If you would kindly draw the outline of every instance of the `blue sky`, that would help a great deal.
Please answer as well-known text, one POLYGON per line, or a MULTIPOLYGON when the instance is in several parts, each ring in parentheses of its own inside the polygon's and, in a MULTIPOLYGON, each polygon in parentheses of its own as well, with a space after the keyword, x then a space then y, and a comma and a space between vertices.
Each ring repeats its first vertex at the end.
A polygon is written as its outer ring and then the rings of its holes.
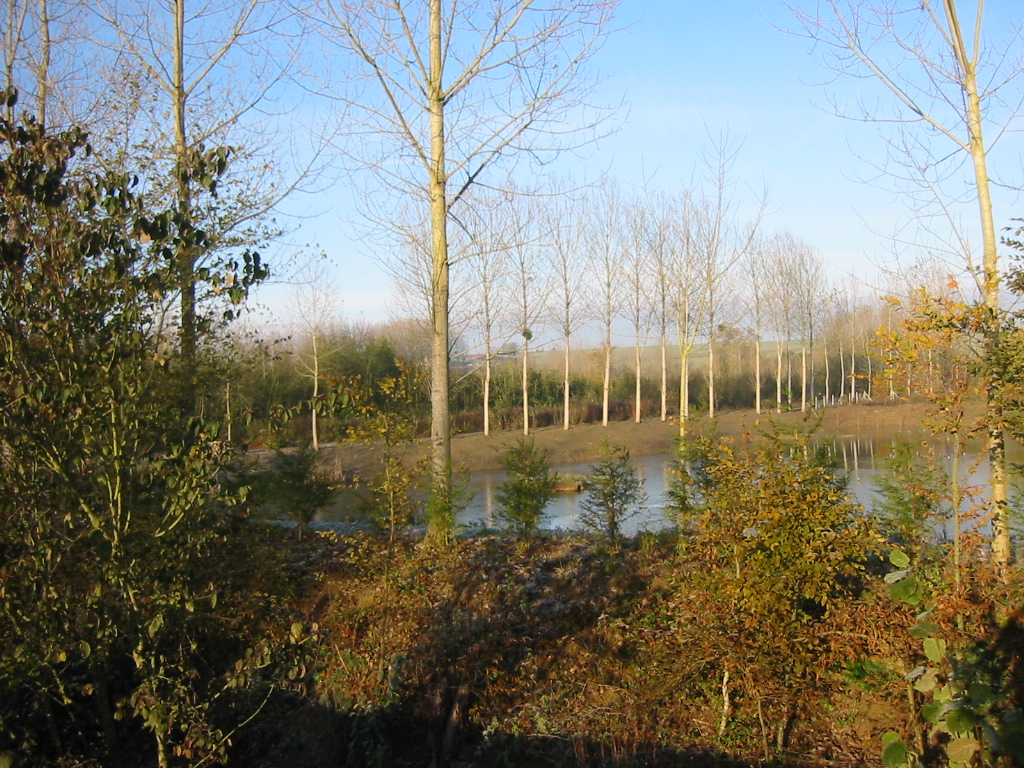
MULTIPOLYGON (((872 169, 856 156, 877 157, 882 147, 876 126, 839 118, 828 109, 828 94, 846 98, 888 98, 872 80, 846 79, 826 88, 830 73, 820 65, 809 41, 778 30, 795 24, 780 1, 730 0, 710 3, 682 0, 621 0, 617 18, 621 30, 613 34, 593 64, 605 79, 600 89, 609 103, 623 97, 628 111, 619 131, 589 151, 585 160, 566 158, 561 168, 577 176, 605 172, 624 184, 679 189, 690 185, 701 154, 724 132, 740 147, 733 170, 737 200, 752 199, 748 191, 768 187, 768 214, 762 225, 768 231, 788 231, 818 249, 838 283, 851 274, 872 281, 879 265, 891 264, 891 241, 886 237, 910 216, 890 192, 857 180, 873 174, 872 169)), ((327 212, 303 223, 292 240, 319 243, 334 261, 344 315, 350 318, 385 319, 390 307, 391 279, 369 254, 373 248, 361 242, 348 222, 354 215, 343 191, 318 199, 316 207, 327 212)), ((1003 0, 987 3, 987 28, 998 29, 1014 11, 1017 0, 1003 0)), ((1010 217, 1024 215, 1015 195, 1003 194, 997 202, 997 226, 1008 224, 1010 217)), ((1021 140, 1011 136, 998 155, 1019 178, 1021 140)), ((286 314, 287 286, 263 289, 260 300, 286 314)), ((802 0, 803 7, 813 7, 813 0, 802 0)))

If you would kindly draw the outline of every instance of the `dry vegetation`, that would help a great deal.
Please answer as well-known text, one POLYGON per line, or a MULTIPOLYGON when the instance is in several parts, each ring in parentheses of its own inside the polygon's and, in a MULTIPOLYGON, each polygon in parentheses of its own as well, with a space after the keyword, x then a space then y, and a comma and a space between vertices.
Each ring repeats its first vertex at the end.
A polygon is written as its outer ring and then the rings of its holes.
MULTIPOLYGON (((873 765, 878 763, 880 734, 887 729, 913 730, 903 675, 914 659, 915 642, 907 632, 914 613, 886 596, 881 579, 868 575, 814 626, 818 641, 812 661, 803 670, 772 665, 771 658, 789 648, 766 648, 743 638, 713 637, 715 623, 732 610, 720 596, 699 591, 701 563, 680 556, 671 536, 640 538, 613 553, 582 537, 544 538, 525 547, 505 538, 474 538, 446 552, 427 551, 406 540, 390 551, 379 539, 322 534, 304 545, 321 576, 305 601, 309 636, 304 696, 279 701, 239 739, 237 756, 250 765, 447 765, 478 766, 873 765), (730 680, 728 707, 723 711, 722 669, 735 661, 743 672, 730 680), (728 658, 746 647, 749 658, 728 658)), ((993 603, 991 593, 968 612, 971 627, 993 603)), ((1021 631, 1012 621, 1004 633, 1021 631)), ((993 646, 1011 642, 993 637, 993 646)))

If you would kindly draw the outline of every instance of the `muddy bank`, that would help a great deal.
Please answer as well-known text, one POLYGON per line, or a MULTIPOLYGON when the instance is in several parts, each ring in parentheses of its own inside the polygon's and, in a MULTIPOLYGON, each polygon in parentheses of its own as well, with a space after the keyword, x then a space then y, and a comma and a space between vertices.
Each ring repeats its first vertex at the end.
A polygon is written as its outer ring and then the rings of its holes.
MULTIPOLYGON (((822 416, 820 431, 831 435, 854 434, 880 437, 920 429, 926 407, 920 404, 898 404, 894 405, 854 405, 827 409, 823 414, 804 415, 798 412, 757 414, 752 411, 730 411, 721 413, 715 420, 719 435, 735 437, 763 428, 769 418, 795 425, 822 416)), ((592 460, 598 457, 602 441, 627 446, 635 457, 670 452, 679 434, 678 422, 662 422, 655 419, 642 422, 614 422, 605 427, 598 424, 575 425, 567 431, 555 426, 534 430, 531 434, 537 445, 549 449, 551 462, 556 465, 573 464, 592 460)), ((454 463, 473 471, 499 468, 504 451, 522 435, 518 432, 501 432, 488 436, 478 433, 455 436, 452 446, 454 463)), ((686 429, 690 432, 704 431, 711 426, 711 421, 705 416, 688 421, 686 429)))
MULTIPOLYGON (((770 418, 786 424, 797 425, 808 419, 821 418, 820 431, 827 435, 856 435, 866 437, 886 438, 896 434, 920 432, 927 409, 926 404, 900 404, 886 405, 852 405, 830 408, 818 414, 762 412, 761 416, 751 411, 729 411, 721 413, 714 421, 719 435, 735 437, 763 428, 770 418)), ((546 427, 532 431, 531 436, 538 446, 548 449, 553 466, 590 462, 599 456, 602 442, 627 446, 636 457, 671 452, 679 433, 678 422, 649 419, 639 424, 632 422, 614 422, 605 427, 598 424, 579 424, 565 430, 558 427, 546 427)), ((453 463, 459 469, 470 472, 501 468, 501 458, 509 446, 522 436, 520 432, 504 431, 485 436, 481 433, 456 435, 452 443, 453 463)), ((371 454, 366 446, 331 446, 326 452, 338 468, 362 469, 371 454)), ((687 432, 705 431, 712 425, 706 415, 687 422, 687 432)), ((424 455, 425 444, 409 449, 407 457, 409 464, 424 455)))

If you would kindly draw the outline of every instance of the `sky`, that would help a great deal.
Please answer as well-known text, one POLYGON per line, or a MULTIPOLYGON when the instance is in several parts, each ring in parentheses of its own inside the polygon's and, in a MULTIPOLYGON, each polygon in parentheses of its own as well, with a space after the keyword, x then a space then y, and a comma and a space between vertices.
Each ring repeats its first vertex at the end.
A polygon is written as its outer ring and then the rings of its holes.
MULTIPOLYGON (((598 97, 606 103, 625 102, 616 132, 589 149, 585 158, 567 157, 558 164, 567 174, 592 177, 604 173, 627 186, 679 190, 692 185, 702 155, 726 134, 737 153, 731 175, 737 203, 753 203, 758 192, 768 190, 763 230, 788 232, 819 250, 835 284, 877 283, 878 269, 893 265, 892 235, 911 215, 890 191, 862 181, 875 173, 863 158, 879 157, 883 147, 875 124, 839 118, 829 106, 830 100, 889 99, 873 80, 847 78, 826 86, 831 76, 809 40, 783 31, 796 26, 784 4, 768 0, 620 0, 614 31, 592 64, 603 79, 598 97)), ((372 255, 373 245, 360 239, 358 219, 343 183, 317 197, 290 203, 319 214, 302 219, 291 241, 317 244, 327 253, 338 290, 341 315, 351 320, 379 321, 401 311, 392 294, 393 280, 372 255)), ((261 289, 257 302, 281 321, 294 307, 296 288, 280 282, 261 289)), ((986 29, 1006 29, 1018 0, 999 0, 986 4, 986 29)), ((1012 216, 1024 216, 1017 194, 999 193, 996 212, 997 226, 1008 225, 1012 216)), ((1002 139, 999 156, 1019 177, 1022 139, 1013 135, 1002 139)), ((813 0, 798 0, 804 8, 813 8, 813 0)), ((270 254, 272 261, 285 259, 284 253, 270 254)))

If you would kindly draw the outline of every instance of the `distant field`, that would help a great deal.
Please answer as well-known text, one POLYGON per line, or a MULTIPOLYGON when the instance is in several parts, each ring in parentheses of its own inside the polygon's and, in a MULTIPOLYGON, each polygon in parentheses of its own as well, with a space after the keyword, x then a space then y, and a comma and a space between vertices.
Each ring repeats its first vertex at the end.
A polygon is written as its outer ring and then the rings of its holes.
MULTIPOLYGON (((572 352, 571 367, 578 373, 599 374, 603 366, 603 351, 599 349, 579 349, 572 352)), ((562 371, 564 351, 558 347, 538 351, 530 351, 531 366, 536 370, 562 371)), ((642 347, 642 372, 645 377, 654 377, 660 375, 660 347, 655 344, 642 347)), ((716 348, 716 357, 718 361, 739 359, 746 364, 753 352, 752 342, 716 348)), ((612 367, 619 370, 633 370, 636 346, 613 347, 612 354, 612 367)), ((689 354, 689 363, 692 371, 707 368, 708 352, 706 345, 698 345, 689 354)), ((778 341, 762 341, 761 352, 764 366, 775 359, 778 341)), ((670 373, 678 369, 680 356, 678 348, 671 344, 667 347, 666 356, 670 373)), ((509 364, 519 360, 518 355, 506 355, 499 359, 501 363, 509 364)), ((799 347, 791 342, 791 349, 798 352, 799 347)))

